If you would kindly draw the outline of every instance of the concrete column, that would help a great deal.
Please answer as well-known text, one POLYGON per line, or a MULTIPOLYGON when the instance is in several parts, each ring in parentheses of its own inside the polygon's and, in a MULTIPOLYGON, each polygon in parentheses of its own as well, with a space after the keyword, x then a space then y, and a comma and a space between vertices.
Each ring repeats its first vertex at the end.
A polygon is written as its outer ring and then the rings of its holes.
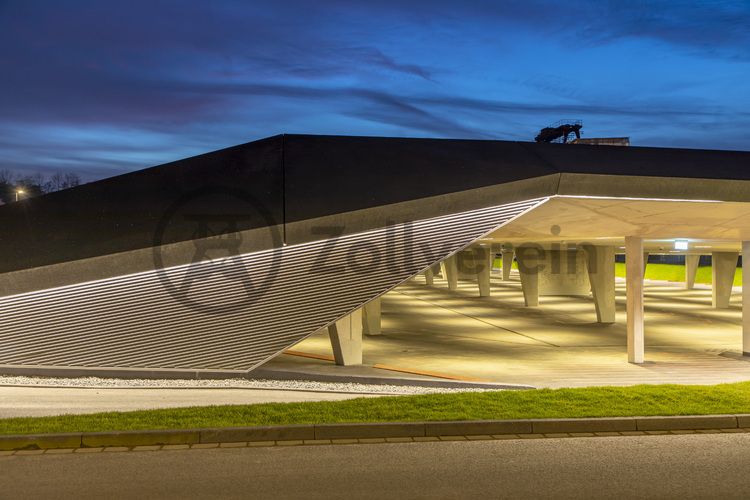
POLYGON ((643 239, 639 237, 625 237, 626 261, 627 340, 628 362, 640 364, 644 362, 644 314, 643 291, 644 262, 643 239))
POLYGON ((696 276, 697 271, 700 259, 700 255, 685 254, 685 276, 686 274, 685 288, 689 290, 694 288, 696 276))
POLYGON ((362 364, 362 309, 358 309, 328 327, 329 336, 332 346, 335 362, 338 365, 346 366, 362 364))
POLYGON ((430 267, 431 271, 432 270, 434 278, 440 275, 441 275, 441 263, 437 263, 430 267))
POLYGON ((492 265, 492 254, 489 247, 480 247, 473 248, 474 256, 474 260, 473 264, 479 290, 480 297, 489 297, 491 293, 490 280, 492 265))
POLYGON ((514 253, 511 249, 511 251, 502 251, 502 279, 505 281, 509 280, 512 267, 514 253))
POLYGON ((442 263, 442 272, 448 283, 448 288, 451 290, 457 290, 458 279, 457 258, 455 254, 445 259, 442 263))
POLYGON ((742 260, 743 264, 742 285, 742 316, 743 332, 742 351, 744 356, 750 356, 750 241, 742 241, 742 260), (747 272, 744 271, 744 263, 749 263, 747 272))
POLYGON ((539 260, 540 265, 539 273, 539 295, 544 296, 581 296, 588 297, 590 293, 590 283, 586 272, 587 264, 586 254, 582 249, 554 248, 545 251, 543 260, 539 260))
POLYGON ((434 273, 432 268, 431 267, 426 270, 423 273, 425 277, 426 285, 433 285, 434 283, 434 273))
POLYGON ((363 333, 366 335, 381 335, 381 298, 379 297, 372 300, 363 307, 362 321, 363 329, 363 333))
POLYGON ((714 308, 723 309, 728 308, 739 254, 736 252, 712 252, 712 304, 714 308))
POLYGON ((598 323, 615 323, 615 247, 611 246, 600 246, 586 245, 585 249, 587 257, 587 268, 597 316, 598 323))
POLYGON ((524 297, 525 305, 530 307, 539 306, 539 265, 541 260, 537 249, 530 247, 519 247, 516 252, 516 258, 524 297))
POLYGON ((472 250, 462 250, 455 255, 458 273, 458 280, 464 280, 473 281, 477 278, 474 272, 474 254, 472 250))

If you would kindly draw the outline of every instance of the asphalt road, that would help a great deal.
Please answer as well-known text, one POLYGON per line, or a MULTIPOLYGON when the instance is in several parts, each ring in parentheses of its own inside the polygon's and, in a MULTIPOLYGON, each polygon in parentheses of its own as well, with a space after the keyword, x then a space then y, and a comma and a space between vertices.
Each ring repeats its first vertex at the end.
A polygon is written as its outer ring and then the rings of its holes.
POLYGON ((0 457, 0 497, 113 498, 376 498, 580 498, 750 498, 750 434, 576 438, 384 444, 333 445, 226 449, 21 456, 0 457))

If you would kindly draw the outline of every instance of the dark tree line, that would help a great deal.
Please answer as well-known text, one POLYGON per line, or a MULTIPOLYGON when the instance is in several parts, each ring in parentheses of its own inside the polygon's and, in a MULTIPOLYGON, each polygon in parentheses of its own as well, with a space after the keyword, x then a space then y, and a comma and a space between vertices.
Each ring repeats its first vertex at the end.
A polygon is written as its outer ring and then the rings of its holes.
POLYGON ((37 173, 32 175, 20 176, 8 170, 0 170, 0 204, 14 202, 18 193, 18 199, 24 199, 77 186, 81 183, 79 176, 71 172, 58 172, 48 176, 37 173))

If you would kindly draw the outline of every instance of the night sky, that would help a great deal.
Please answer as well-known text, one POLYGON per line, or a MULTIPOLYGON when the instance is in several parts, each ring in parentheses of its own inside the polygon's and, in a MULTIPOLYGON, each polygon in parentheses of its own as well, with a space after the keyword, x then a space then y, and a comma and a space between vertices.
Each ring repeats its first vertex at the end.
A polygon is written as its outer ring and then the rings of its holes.
POLYGON ((584 137, 629 135, 634 145, 750 150, 750 1, 583 1, 445 2, 439 0, 266 2, 176 1, 14 1, 0 0, 0 166, 21 173, 75 171, 85 180, 93 180, 280 133, 301 133, 532 140, 539 128, 566 117, 584 120, 584 137))

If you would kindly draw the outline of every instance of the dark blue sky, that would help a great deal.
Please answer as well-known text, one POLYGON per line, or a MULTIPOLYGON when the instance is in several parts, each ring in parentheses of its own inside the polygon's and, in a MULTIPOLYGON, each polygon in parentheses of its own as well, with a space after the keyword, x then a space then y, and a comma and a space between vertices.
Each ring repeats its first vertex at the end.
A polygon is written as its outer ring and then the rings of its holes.
POLYGON ((750 1, 582 1, 444 2, 439 0, 266 2, 200 1, 0 1, 0 167, 26 172, 75 171, 88 181, 283 132, 532 140, 539 128, 564 117, 584 119, 584 136, 628 135, 636 145, 750 150, 750 1))

